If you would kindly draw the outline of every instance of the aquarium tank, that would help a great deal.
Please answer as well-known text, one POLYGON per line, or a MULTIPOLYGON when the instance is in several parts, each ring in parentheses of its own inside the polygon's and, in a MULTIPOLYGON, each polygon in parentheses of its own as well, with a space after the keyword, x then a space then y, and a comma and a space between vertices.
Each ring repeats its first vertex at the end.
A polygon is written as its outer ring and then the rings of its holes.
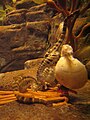
POLYGON ((54 120, 90 120, 90 58, 90 0, 0 0, 0 115, 0 120, 54 120))

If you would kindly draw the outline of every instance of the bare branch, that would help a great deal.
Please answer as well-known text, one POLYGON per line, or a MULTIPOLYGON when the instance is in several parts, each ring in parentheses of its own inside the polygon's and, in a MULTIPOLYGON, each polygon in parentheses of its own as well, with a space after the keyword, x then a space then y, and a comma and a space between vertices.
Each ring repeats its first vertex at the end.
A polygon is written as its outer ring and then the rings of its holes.
POLYGON ((71 3, 70 13, 73 12, 76 1, 77 0, 72 0, 71 3))
POLYGON ((59 3, 59 8, 53 0, 48 0, 46 1, 48 5, 54 8, 59 12, 63 14, 65 16, 67 16, 69 14, 67 10, 66 12, 60 4, 59 3))
POLYGON ((80 0, 71 0, 71 6, 70 13, 71 13, 77 9, 78 9, 80 0))
POLYGON ((83 32, 88 28, 86 27, 90 27, 90 23, 89 23, 84 26, 79 34, 75 39, 76 40, 77 40, 81 37, 83 36, 83 32))
POLYGON ((66 4, 67 0, 57 0, 57 4, 58 6, 62 6, 63 9, 66 10, 66 4))
POLYGON ((77 10, 73 12, 70 16, 71 17, 72 16, 71 24, 70 27, 70 31, 72 31, 74 24, 79 15, 79 10, 77 10))

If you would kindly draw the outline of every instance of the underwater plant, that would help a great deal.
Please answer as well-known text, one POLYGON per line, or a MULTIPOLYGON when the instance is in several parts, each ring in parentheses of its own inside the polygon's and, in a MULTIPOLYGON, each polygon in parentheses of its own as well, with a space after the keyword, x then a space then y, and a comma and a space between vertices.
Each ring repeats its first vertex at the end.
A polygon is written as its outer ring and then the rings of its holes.
POLYGON ((45 0, 49 6, 50 6, 56 9, 57 11, 58 12, 63 14, 64 18, 66 18, 67 16, 68 20, 66 22, 65 20, 67 29, 66 33, 66 37, 64 43, 65 41, 65 44, 69 43, 73 47, 74 51, 77 49, 76 46, 76 44, 80 37, 82 37, 83 33, 87 28, 88 27, 90 26, 90 23, 86 23, 83 27, 82 29, 76 37, 74 33, 73 34, 73 29, 76 19, 80 16, 81 16, 89 9, 90 3, 88 0, 86 1, 83 0, 83 1, 81 0, 54 0, 56 1, 52 0, 45 0), (86 4, 83 4, 83 2, 87 3, 86 2, 88 3, 86 4))

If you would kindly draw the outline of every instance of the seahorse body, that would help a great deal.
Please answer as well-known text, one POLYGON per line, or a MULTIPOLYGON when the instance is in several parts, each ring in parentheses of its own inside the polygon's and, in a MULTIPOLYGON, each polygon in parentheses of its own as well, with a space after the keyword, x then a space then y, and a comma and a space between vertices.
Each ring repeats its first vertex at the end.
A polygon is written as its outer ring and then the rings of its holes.
POLYGON ((62 32, 61 31, 60 37, 56 43, 45 53, 44 58, 39 67, 37 71, 37 81, 38 81, 43 85, 45 86, 45 82, 47 82, 49 84, 50 83, 52 87, 52 85, 53 81, 55 85, 56 80, 55 79, 54 72, 54 68, 56 64, 60 57, 60 55, 61 47, 62 47, 65 36, 66 30, 66 22, 64 22, 68 20, 66 18, 65 21, 62 23, 64 24, 60 23, 63 25, 62 32), (45 75, 44 73, 46 72, 47 74, 46 69, 47 67, 48 74, 45 75), (50 80, 52 77, 52 83, 50 82, 51 80, 50 80))
POLYGON ((12 87, 14 91, 18 91, 22 93, 26 92, 27 90, 27 88, 29 88, 34 91, 38 90, 37 89, 37 82, 35 78, 30 76, 26 76, 20 75, 14 78, 15 80, 13 83, 12 87))
POLYGON ((59 49, 62 42, 62 41, 63 40, 59 39, 52 48, 48 51, 46 53, 43 60, 40 65, 37 71, 37 81, 41 82, 41 84, 45 86, 45 82, 46 82, 51 84, 50 80, 51 81, 50 79, 52 79, 52 83, 53 83, 55 79, 54 74, 54 67, 59 59, 60 58, 60 54, 59 49))
MULTIPOLYGON (((43 90, 47 89, 47 85, 52 86, 52 85, 56 85, 57 83, 57 81, 55 79, 54 72, 54 68, 56 64, 60 57, 60 52, 64 38, 65 38, 66 26, 66 22, 64 22, 63 27, 63 28, 62 32, 60 36, 61 36, 59 40, 54 44, 54 46, 49 49, 44 56, 44 58, 41 63, 39 67, 38 66, 37 75, 37 79, 35 80, 34 81, 32 85, 33 86, 35 83, 35 87, 34 88, 32 87, 32 90, 37 90, 35 91, 39 90, 43 90)), ((19 101, 26 103, 40 102, 43 103, 43 101, 39 99, 29 98, 24 97, 20 96, 16 96, 19 101)), ((22 92, 24 91, 25 93, 26 88, 30 85, 31 87, 31 82, 29 81, 28 80, 25 84, 27 83, 28 85, 27 84, 25 88, 24 83, 19 84, 19 86, 20 90, 18 90, 22 92)))

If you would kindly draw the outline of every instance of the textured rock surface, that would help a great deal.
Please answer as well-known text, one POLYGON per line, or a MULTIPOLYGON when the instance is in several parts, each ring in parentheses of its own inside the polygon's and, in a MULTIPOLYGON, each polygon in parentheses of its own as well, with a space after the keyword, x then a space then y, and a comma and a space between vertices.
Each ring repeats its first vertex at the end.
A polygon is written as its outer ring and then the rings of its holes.
MULTIPOLYGON (((12 71, 13 70, 23 69, 24 62, 29 59, 38 58, 38 57, 42 57, 47 48, 50 46, 50 42, 48 36, 50 32, 51 27, 50 22, 50 20, 53 16, 55 14, 53 9, 52 9, 45 4, 34 6, 32 3, 31 8, 29 5, 27 8, 15 10, 7 14, 7 15, 3 22, 4 26, 0 26, 0 72, 12 71), (29 6, 29 10, 28 8, 29 6)), ((24 2, 22 5, 23 6, 24 2)))
POLYGON ((22 8, 24 9, 14 10, 6 15, 6 16, 3 22, 4 25, 17 24, 18 24, 26 22, 32 22, 46 20, 50 21, 50 20, 55 14, 55 10, 51 9, 50 7, 45 4, 40 4, 42 5, 32 6, 32 7, 28 9, 29 8, 26 9, 22 8))
POLYGON ((5 26, 0 26, 0 72, 12 71, 13 70, 22 69, 23 67, 24 62, 29 59, 41 57, 46 50, 49 46, 48 35, 50 31, 50 24, 49 20, 52 16, 53 15, 52 13, 54 12, 50 12, 50 9, 44 4, 45 5, 40 5, 33 7, 32 7, 28 10, 29 9, 24 9, 16 10, 8 14, 4 22, 5 26), (44 12, 47 11, 48 11, 48 13, 44 12))
POLYGON ((37 58, 39 59, 27 60, 24 64, 24 69, 29 69, 35 67, 39 67, 39 66, 41 63, 43 59, 44 58, 37 58))
POLYGON ((28 9, 33 6, 38 5, 33 2, 29 0, 23 0, 25 1, 20 1, 16 3, 16 9, 20 9, 24 8, 28 9))
POLYGON ((23 65, 26 60, 39 57, 47 48, 48 46, 48 39, 49 23, 47 22, 35 22, 33 23, 29 23, 21 25, 10 26, 0 27, 0 60, 1 72, 5 72, 6 70, 11 71, 9 70, 22 69, 23 67, 23 65), (11 69, 10 67, 11 65, 11 69), (5 68, 6 67, 8 68, 5 68))

